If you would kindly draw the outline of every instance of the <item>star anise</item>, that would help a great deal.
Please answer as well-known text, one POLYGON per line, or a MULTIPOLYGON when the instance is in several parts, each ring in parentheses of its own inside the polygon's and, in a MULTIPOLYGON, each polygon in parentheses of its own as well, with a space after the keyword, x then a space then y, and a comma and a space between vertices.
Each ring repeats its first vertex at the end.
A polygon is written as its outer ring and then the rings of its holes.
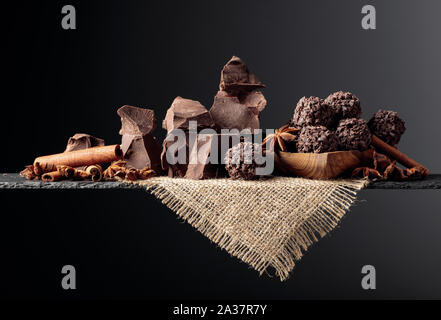
POLYGON ((294 133, 298 133, 299 129, 292 127, 290 127, 288 123, 280 128, 275 130, 275 133, 273 134, 268 135, 263 141, 262 146, 263 144, 264 148, 269 140, 269 151, 275 151, 276 148, 280 149, 280 151, 286 151, 286 144, 295 140, 296 136, 294 133))

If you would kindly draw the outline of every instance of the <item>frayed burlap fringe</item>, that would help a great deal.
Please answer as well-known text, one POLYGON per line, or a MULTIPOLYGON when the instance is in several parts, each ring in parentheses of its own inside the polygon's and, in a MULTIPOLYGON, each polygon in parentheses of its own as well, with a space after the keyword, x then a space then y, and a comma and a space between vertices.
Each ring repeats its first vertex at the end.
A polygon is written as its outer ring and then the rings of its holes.
POLYGON ((299 178, 278 177, 256 181, 242 181, 226 179, 196 180, 160 177, 147 180, 132 182, 142 185, 182 218, 211 240, 229 253, 245 262, 262 274, 269 267, 273 267, 277 276, 282 280, 286 280, 295 265, 295 261, 300 259, 309 246, 335 228, 355 199, 357 192, 369 183, 365 180, 340 180, 324 181, 299 178))

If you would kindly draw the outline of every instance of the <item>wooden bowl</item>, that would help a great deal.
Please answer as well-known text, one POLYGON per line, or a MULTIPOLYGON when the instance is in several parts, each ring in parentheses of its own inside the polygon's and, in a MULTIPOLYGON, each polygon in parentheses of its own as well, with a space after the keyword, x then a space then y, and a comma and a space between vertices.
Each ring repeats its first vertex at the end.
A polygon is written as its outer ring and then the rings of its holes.
POLYGON ((331 179, 336 178, 345 172, 350 171, 358 167, 365 165, 369 160, 372 161, 373 155, 373 148, 362 152, 353 150, 354 151, 340 151, 325 153, 292 153, 279 151, 274 154, 275 166, 285 173, 293 176, 297 176, 314 179, 331 179))

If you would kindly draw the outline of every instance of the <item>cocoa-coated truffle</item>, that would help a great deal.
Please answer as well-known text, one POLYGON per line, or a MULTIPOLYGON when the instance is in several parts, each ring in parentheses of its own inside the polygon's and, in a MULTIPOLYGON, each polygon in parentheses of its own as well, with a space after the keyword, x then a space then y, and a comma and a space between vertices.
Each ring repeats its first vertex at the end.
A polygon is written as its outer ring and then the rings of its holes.
POLYGON ((225 160, 225 167, 229 175, 233 179, 243 179, 248 180, 253 179, 256 175, 256 168, 263 165, 261 160, 262 154, 261 145, 247 141, 237 144, 226 151, 224 162, 225 160), (256 158, 258 160, 256 163, 256 158))
POLYGON ((331 126, 335 121, 335 114, 332 108, 324 102, 324 100, 317 97, 311 97, 307 98, 303 97, 298 101, 293 117, 291 121, 291 126, 301 128, 305 126, 319 126, 321 125, 327 127, 331 126))
POLYGON ((323 101, 327 104, 333 108, 339 119, 354 118, 360 118, 361 114, 360 100, 356 96, 350 92, 337 91, 337 92, 331 94, 323 101))
POLYGON ((392 146, 398 144, 399 141, 402 135, 406 130, 404 121, 399 117, 397 112, 392 111, 388 110, 381 110, 381 109, 375 113, 369 121, 368 124, 371 132, 384 141, 392 146))
POLYGON ((301 153, 308 153, 312 152, 316 153, 320 153, 336 151, 338 147, 338 142, 337 138, 334 133, 323 126, 307 126, 302 128, 298 137, 297 142, 297 151, 301 153))
POLYGON ((371 144, 371 135, 367 123, 363 119, 351 118, 349 119, 344 119, 340 121, 336 130, 336 135, 339 141, 339 148, 343 150, 356 150, 363 151, 369 149, 371 144))

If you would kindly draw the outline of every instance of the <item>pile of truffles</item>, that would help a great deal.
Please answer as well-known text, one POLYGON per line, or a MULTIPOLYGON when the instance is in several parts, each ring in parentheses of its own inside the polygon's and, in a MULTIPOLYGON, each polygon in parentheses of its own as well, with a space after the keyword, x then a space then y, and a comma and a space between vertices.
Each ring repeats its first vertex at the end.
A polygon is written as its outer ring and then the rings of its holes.
POLYGON ((360 118, 361 112, 360 100, 353 94, 349 92, 338 91, 329 95, 325 100, 317 97, 304 97, 299 100, 295 109, 294 114, 290 122, 290 126, 301 129, 295 144, 297 152, 306 153, 320 153, 336 151, 356 150, 363 151, 371 148, 372 138, 372 134, 374 134, 390 144, 395 146, 399 141, 401 136, 405 130, 404 121, 399 118, 396 112, 380 110, 374 114, 369 123, 360 118))

